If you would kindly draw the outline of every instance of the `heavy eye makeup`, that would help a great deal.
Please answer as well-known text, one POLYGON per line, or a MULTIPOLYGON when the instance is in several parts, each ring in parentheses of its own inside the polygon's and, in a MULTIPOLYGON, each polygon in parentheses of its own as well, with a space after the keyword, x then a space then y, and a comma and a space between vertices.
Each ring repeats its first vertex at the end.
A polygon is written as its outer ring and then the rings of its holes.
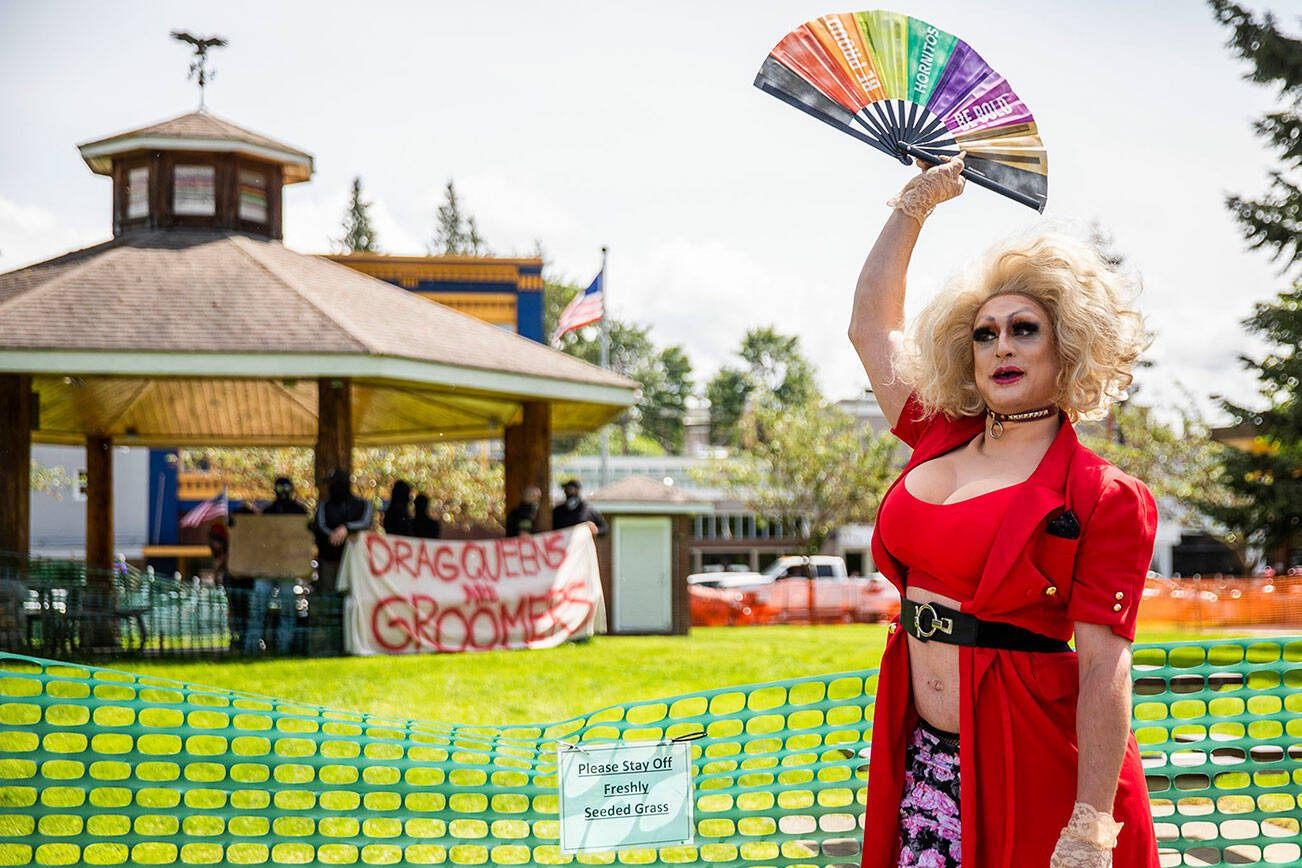
MULTIPOLYGON (((1023 338, 1036 338, 1040 333, 1040 325, 1036 322, 1027 320, 1013 321, 1011 328, 1014 337, 1023 338)), ((973 332, 972 338, 974 343, 985 343, 995 340, 996 332, 992 327, 983 325, 976 328, 973 332)))

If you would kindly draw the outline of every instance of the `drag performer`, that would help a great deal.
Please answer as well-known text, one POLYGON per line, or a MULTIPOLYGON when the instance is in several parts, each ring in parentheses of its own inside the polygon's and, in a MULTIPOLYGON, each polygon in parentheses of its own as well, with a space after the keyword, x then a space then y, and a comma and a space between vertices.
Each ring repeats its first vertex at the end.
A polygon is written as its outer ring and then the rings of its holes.
POLYGON ((872 544, 875 562, 904 595, 900 618, 892 624, 881 668, 872 728, 863 867, 926 866, 982 868, 1158 868, 1155 834, 1138 749, 1130 728, 1130 648, 1156 530, 1156 504, 1145 486, 1078 444, 1072 421, 1100 415, 1126 388, 1146 338, 1126 282, 1088 245, 1050 233, 998 246, 926 307, 907 340, 903 320, 906 267, 924 221, 934 208, 962 191, 962 156, 915 176, 890 203, 894 208, 865 263, 856 289, 850 335, 894 434, 914 449, 908 464, 883 499, 872 544))

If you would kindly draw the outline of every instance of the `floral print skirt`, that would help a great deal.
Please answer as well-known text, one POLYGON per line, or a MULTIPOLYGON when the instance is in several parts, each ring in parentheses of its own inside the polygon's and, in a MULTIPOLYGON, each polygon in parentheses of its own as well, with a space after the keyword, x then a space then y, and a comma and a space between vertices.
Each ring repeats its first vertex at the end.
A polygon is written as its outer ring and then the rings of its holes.
POLYGON ((939 730, 920 720, 906 753, 905 790, 900 809, 900 851, 898 867, 917 866, 921 868, 957 868, 961 865, 960 780, 958 735, 939 730))

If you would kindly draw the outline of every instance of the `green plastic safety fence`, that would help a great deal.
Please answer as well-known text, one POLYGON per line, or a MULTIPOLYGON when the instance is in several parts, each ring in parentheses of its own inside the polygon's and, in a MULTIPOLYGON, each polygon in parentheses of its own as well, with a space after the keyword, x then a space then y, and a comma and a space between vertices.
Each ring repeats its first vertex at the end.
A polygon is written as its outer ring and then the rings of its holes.
POLYGON ((1160 846, 1170 855, 1163 865, 1302 865, 1299 822, 1302 817, 1302 638, 1290 637, 1136 646, 1134 654, 1134 727, 1143 758, 1160 846))
MULTIPOLYGON (((0 864, 580 864, 857 865, 859 856, 875 669, 710 691, 607 708, 557 724, 495 727, 423 723, 341 711, 55 661, 6 654, 0 658, 0 864), (568 856, 558 850, 555 742, 658 739, 702 732, 693 745, 697 830, 694 845, 568 856)), ((1302 770, 1302 637, 1136 647, 1136 723, 1152 790, 1165 865, 1296 864, 1302 770)))

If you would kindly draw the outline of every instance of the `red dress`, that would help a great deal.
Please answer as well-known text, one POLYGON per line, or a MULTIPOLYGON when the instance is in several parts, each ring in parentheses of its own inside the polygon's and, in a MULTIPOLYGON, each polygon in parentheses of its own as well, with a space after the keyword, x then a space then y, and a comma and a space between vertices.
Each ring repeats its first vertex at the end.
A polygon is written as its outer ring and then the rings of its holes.
MULTIPOLYGON (((1156 533, 1156 506, 1146 487, 1080 445, 1065 417, 1052 445, 1002 517, 972 596, 960 608, 982 619, 1009 623, 1058 639, 1070 639, 1076 621, 1108 625, 1116 634, 1131 640, 1156 533), (1082 530, 1074 540, 1048 532, 1048 524, 1066 510, 1073 512, 1082 530)), ((1076 655, 959 647, 962 844, 966 868, 1044 868, 1075 802, 1077 761, 1075 725, 1079 682, 1076 655)), ((906 636, 893 625, 880 668, 871 740, 862 868, 894 868, 897 862, 898 820, 904 777, 905 748, 918 720, 911 693, 906 636)), ((1113 855, 1113 868, 1159 868, 1156 840, 1138 748, 1132 734, 1123 762, 1112 815, 1125 824, 1113 855)), ((983 431, 984 416, 949 419, 942 415, 923 420, 917 399, 911 395, 893 432, 915 451, 893 488, 914 467, 966 443, 983 431)), ((871 541, 876 566, 904 593, 909 566, 893 557, 878 532, 871 541)))

